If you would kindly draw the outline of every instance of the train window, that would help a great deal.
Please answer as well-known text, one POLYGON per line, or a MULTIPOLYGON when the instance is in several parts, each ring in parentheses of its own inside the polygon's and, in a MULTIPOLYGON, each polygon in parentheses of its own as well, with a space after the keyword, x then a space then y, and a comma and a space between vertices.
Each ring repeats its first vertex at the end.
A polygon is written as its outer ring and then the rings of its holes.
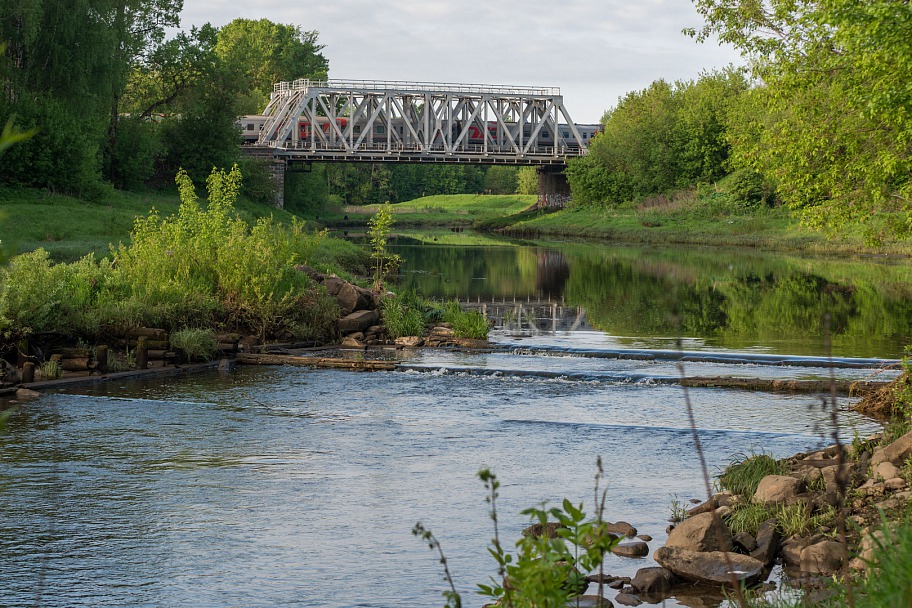
POLYGON ((562 131, 561 133, 562 137, 567 138, 569 138, 570 137, 570 133, 567 131, 562 131))
POLYGON ((355 134, 359 134, 361 131, 361 126, 359 125, 355 125, 353 129, 355 134))
POLYGON ((250 123, 248 123, 246 127, 247 130, 250 131, 254 130, 254 124, 250 123))
POLYGON ((380 125, 377 125, 375 131, 378 134, 382 134, 386 131, 385 130, 384 126, 380 125))

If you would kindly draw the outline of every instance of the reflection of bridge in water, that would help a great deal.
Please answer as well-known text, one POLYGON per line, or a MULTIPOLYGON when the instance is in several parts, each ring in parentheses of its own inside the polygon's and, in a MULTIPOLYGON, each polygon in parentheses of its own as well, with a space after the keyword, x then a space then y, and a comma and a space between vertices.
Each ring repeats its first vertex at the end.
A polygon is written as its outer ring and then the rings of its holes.
POLYGON ((459 299, 460 304, 467 309, 480 311, 489 319, 493 320, 496 327, 512 331, 532 331, 536 333, 550 333, 592 330, 586 318, 584 308, 576 306, 568 306, 562 298, 535 298, 528 296, 524 298, 495 298, 483 300, 479 297, 474 300, 459 299))

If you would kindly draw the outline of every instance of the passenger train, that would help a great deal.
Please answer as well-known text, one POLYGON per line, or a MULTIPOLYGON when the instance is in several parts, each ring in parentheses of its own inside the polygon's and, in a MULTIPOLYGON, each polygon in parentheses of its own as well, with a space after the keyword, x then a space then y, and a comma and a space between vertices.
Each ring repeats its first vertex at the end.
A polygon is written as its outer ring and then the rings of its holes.
MULTIPOLYGON (((238 123, 241 129, 243 143, 248 145, 257 142, 261 130, 268 117, 261 115, 248 115, 241 117, 238 123)), ((604 128, 599 124, 574 124, 583 142, 586 146, 604 128)), ((558 144, 562 144, 569 148, 577 148, 578 144, 567 124, 558 124, 558 144)), ((470 124, 467 134, 467 144, 473 146, 485 144, 481 127, 477 124, 470 124)), ((368 135, 363 141, 373 140, 386 143, 388 136, 386 124, 377 120, 373 125, 373 136, 368 135)), ((297 123, 298 141, 308 142, 311 138, 311 121, 302 117, 297 123)), ((539 147, 551 147, 555 146, 553 134, 549 129, 543 127, 537 135, 535 145, 539 147)), ((410 133, 401 117, 391 120, 390 128, 394 130, 401 140, 408 140, 410 133)), ((320 116, 317 120, 317 126, 328 139, 332 131, 329 119, 320 116)), ((497 142, 499 126, 497 122, 487 122, 487 128, 492 140, 497 142)), ((457 138, 464 128, 462 121, 455 121, 452 128, 453 139, 457 138)), ((341 132, 345 133, 349 121, 345 118, 337 118, 336 122, 341 132)), ((356 141, 362 134, 362 124, 353 124, 352 134, 356 141)), ((532 133, 532 125, 525 124, 523 142, 527 142, 532 133)), ((504 142, 510 141, 504 138, 504 142)))

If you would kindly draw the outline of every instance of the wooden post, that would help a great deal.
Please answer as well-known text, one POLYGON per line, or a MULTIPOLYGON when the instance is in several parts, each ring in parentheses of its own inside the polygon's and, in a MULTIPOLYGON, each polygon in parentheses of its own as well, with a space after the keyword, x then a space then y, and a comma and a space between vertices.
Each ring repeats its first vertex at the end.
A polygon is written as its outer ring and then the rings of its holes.
POLYGON ((136 363, 138 369, 147 369, 148 365, 148 359, 147 340, 146 336, 139 336, 135 353, 136 363))
POLYGON ((21 382, 24 384, 28 384, 34 382, 35 370, 35 364, 32 362, 24 362, 22 369, 21 382))
POLYGON ((104 345, 100 345, 95 349, 96 369, 99 373, 104 374, 108 373, 108 346, 104 345))

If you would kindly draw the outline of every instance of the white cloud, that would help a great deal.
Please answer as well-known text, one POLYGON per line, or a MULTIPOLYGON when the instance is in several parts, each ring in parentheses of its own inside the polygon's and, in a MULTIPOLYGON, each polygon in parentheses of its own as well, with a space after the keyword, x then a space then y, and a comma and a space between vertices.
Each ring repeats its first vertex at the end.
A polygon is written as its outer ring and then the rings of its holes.
POLYGON ((732 48, 697 43, 681 34, 682 28, 700 26, 700 18, 689 0, 502 0, 480 3, 475 0, 388 0, 384 1, 338 0, 328 2, 264 0, 247 6, 225 0, 186 0, 181 22, 185 28, 207 22, 220 27, 238 17, 270 20, 319 31, 332 78, 459 82, 551 86, 561 86, 565 104, 577 122, 594 122, 625 93, 647 87, 653 80, 693 79, 702 71, 739 61, 732 48))

